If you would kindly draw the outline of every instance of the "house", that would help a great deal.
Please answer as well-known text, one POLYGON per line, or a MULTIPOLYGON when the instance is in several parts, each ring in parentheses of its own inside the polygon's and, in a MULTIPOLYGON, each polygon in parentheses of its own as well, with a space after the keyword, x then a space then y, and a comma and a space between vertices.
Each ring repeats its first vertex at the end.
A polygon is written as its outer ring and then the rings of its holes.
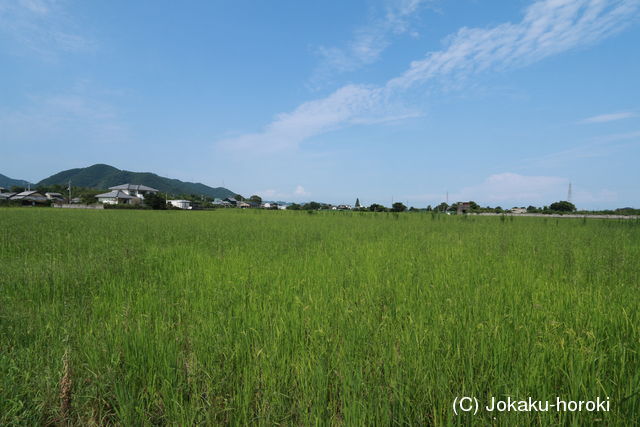
POLYGON ((20 200, 24 202, 41 203, 48 201, 47 197, 36 191, 23 191, 12 196, 9 200, 20 200))
POLYGON ((522 214, 527 213, 527 209, 522 207, 523 208, 519 208, 515 207, 510 210, 510 212, 513 214, 522 214))
POLYGON ((219 198, 215 198, 213 202, 211 203, 215 206, 224 207, 231 207, 232 205, 232 204, 225 200, 223 200, 219 198))
POLYGON ((0 201, 4 201, 8 200, 13 196, 17 194, 18 193, 12 192, 0 192, 0 201))
POLYGON ((130 196, 138 197, 140 200, 144 200, 145 195, 152 193, 154 194, 159 192, 159 190, 144 185, 136 184, 124 184, 116 186, 110 187, 109 186, 109 190, 120 191, 130 196))
POLYGON ((53 202, 63 202, 64 200, 64 198, 61 193, 50 192, 46 192, 45 195, 45 197, 53 202))
POLYGON ((167 203, 172 207, 186 210, 190 210, 193 208, 192 203, 191 201, 187 200, 167 200, 167 203))
POLYGON ((106 204, 116 205, 117 204, 127 204, 132 205, 140 203, 141 199, 135 196, 130 195, 121 190, 114 190, 107 193, 99 194, 95 196, 98 200, 99 203, 106 204))
POLYGON ((240 201, 236 204, 237 207, 242 208, 250 208, 251 206, 252 205, 246 202, 240 201))
POLYGON ((145 195, 158 193, 159 190, 146 186, 138 184, 123 184, 117 186, 109 187, 110 192, 96 195, 99 203, 108 204, 128 204, 133 205, 141 203, 144 199, 145 195))
POLYGON ((457 214, 466 214, 470 212, 471 210, 471 203, 469 202, 459 202, 457 205, 457 214))
POLYGON ((228 197, 224 199, 223 200, 223 201, 228 203, 232 206, 236 206, 238 204, 238 200, 237 200, 233 198, 228 197))

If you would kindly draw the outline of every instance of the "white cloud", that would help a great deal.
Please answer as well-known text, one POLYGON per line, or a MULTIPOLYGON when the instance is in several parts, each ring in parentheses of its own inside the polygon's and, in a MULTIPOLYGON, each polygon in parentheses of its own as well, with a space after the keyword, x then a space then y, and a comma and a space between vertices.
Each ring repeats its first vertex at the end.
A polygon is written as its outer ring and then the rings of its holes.
POLYGON ((490 28, 463 28, 449 38, 443 50, 429 53, 424 59, 412 63, 406 72, 390 80, 383 86, 346 85, 326 97, 304 103, 290 113, 281 114, 261 132, 248 134, 219 141, 219 146, 244 150, 267 151, 294 148, 307 139, 351 124, 380 122, 399 117, 414 117, 417 113, 400 105, 398 98, 428 82, 436 80, 455 79, 462 81, 473 74, 492 69, 503 69, 528 64, 558 53, 595 42, 622 30, 637 16, 640 0, 545 0, 536 2, 526 9, 524 19, 517 24, 506 23, 490 28))
POLYGON ((298 197, 309 196, 310 194, 309 192, 305 191, 304 187, 300 185, 297 185, 294 191, 294 195, 298 197))
MULTIPOLYGON (((503 172, 490 175, 480 182, 449 193, 449 203, 472 200, 483 206, 500 206, 504 208, 510 208, 516 206, 543 206, 561 200, 567 199, 570 180, 564 177, 552 176, 537 176, 525 175, 509 172, 503 172)), ((618 201, 618 194, 605 188, 593 191, 582 188, 576 182, 572 183, 573 202, 579 204, 586 204, 618 201)), ((439 194, 427 194, 408 196, 409 200, 435 204, 445 201, 445 193, 439 194)))
POLYGON ((564 150, 538 157, 525 160, 524 163, 536 167, 556 167, 565 165, 569 163, 573 163, 582 159, 604 157, 616 152, 640 144, 640 131, 626 133, 606 135, 592 138, 591 142, 564 150))
POLYGON ((541 204, 566 198, 569 180, 565 178, 550 176, 528 176, 507 172, 491 175, 479 184, 463 188, 458 192, 451 194, 450 201, 474 200, 480 203, 498 204, 508 202, 515 205, 530 204, 541 204))
POLYGON ((293 191, 289 192, 284 192, 273 189, 268 189, 257 193, 265 200, 297 200, 308 197, 311 195, 302 185, 297 185, 293 191))
POLYGON ((632 112, 620 112, 618 113, 614 113, 598 115, 581 120, 580 123, 586 124, 599 123, 603 123, 637 117, 637 114, 632 112))
POLYGON ((21 54, 28 52, 34 53, 40 57, 48 60, 55 59, 58 52, 78 52, 94 49, 94 43, 73 29, 74 25, 62 9, 60 2, 53 0, 0 0, 0 34, 3 33, 16 43, 19 48, 14 50, 14 53, 21 54))
MULTIPOLYGON (((410 28, 409 20, 427 0, 400 0, 389 3, 383 16, 376 16, 366 25, 357 29, 352 40, 344 48, 320 46, 317 50, 324 60, 322 64, 315 74, 314 79, 320 79, 330 73, 352 71, 376 61, 384 50, 390 45, 390 38, 394 35, 398 35, 409 32, 410 28)), ((411 30, 411 35, 415 37, 417 33, 411 30)))
POLYGON ((347 124, 369 124, 416 116, 416 112, 395 108, 395 115, 389 114, 387 102, 384 98, 385 94, 380 88, 354 85, 350 85, 340 88, 328 97, 304 103, 292 112, 279 114, 273 122, 269 124, 263 132, 243 135, 222 140, 218 142, 219 146, 238 150, 265 151, 272 151, 297 147, 304 140, 339 128, 347 124))
POLYGON ((445 49, 430 53, 422 60, 414 61, 406 72, 388 83, 389 87, 407 88, 434 78, 445 76, 465 77, 475 73, 494 68, 502 69, 530 64, 552 55, 580 46, 588 45, 622 30, 636 17, 640 2, 636 0, 546 0, 536 2, 526 9, 524 19, 516 24, 506 23, 490 28, 463 28, 449 38, 445 49))
MULTIPOLYGON (((500 205, 504 208, 509 208, 513 206, 526 206, 530 205, 541 206, 561 200, 567 200, 570 179, 554 176, 529 176, 506 172, 491 175, 479 184, 463 188, 460 192, 451 195, 450 201, 459 201, 474 200, 480 204, 500 205)), ((574 182, 572 186, 572 202, 578 204, 585 203, 615 202, 618 198, 617 193, 604 189, 592 191, 582 188, 574 182)))
POLYGON ((29 102, 23 109, 0 108, 0 142, 4 144, 31 145, 29 146, 44 144, 48 141, 59 141, 68 139, 81 140, 87 145, 93 142, 108 143, 126 140, 128 131, 121 123, 116 108, 106 100, 104 92, 90 87, 84 82, 64 92, 41 95, 33 95, 28 97, 29 102))

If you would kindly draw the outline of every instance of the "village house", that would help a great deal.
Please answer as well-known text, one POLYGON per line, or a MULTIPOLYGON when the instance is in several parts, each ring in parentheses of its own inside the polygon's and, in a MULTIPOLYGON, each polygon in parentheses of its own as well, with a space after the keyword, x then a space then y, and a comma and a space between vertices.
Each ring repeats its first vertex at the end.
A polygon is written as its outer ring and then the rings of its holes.
POLYGON ((123 191, 119 190, 114 190, 106 193, 99 194, 95 196, 99 203, 106 204, 116 205, 117 204, 128 204, 132 205, 140 203, 141 199, 137 197, 129 195, 123 191))
POLYGON ((47 197, 36 191, 24 191, 14 195, 9 199, 13 201, 16 200, 20 200, 25 202, 40 203, 47 201, 47 197))
POLYGON ((154 194, 159 192, 159 190, 144 185, 136 184, 123 184, 117 186, 109 187, 110 190, 121 191, 128 195, 136 197, 142 200, 144 200, 145 195, 152 193, 154 194))
POLYGON ((145 195, 158 193, 159 190, 139 184, 124 184, 116 186, 110 187, 111 192, 99 194, 95 196, 98 200, 99 203, 108 204, 128 204, 132 205, 139 204, 144 200, 145 195))
POLYGON ((53 202, 63 202, 64 200, 64 198, 61 193, 50 192, 46 192, 45 195, 45 197, 49 200, 53 202))
POLYGON ((193 208, 192 203, 191 201, 187 200, 167 200, 167 204, 175 208, 187 210, 191 210, 193 208))

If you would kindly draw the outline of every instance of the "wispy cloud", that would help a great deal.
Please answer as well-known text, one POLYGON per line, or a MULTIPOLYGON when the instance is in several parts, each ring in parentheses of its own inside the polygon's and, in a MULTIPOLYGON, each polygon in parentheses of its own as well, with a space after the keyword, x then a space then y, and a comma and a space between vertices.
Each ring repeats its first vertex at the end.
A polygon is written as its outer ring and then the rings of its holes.
POLYGON ((639 116, 635 113, 631 112, 621 112, 617 113, 604 114, 591 117, 582 120, 578 123, 584 124, 603 123, 621 120, 635 117, 639 116))
MULTIPOLYGON (((539 176, 526 175, 510 172, 495 173, 476 184, 464 187, 459 190, 449 193, 449 203, 472 200, 483 206, 489 205, 494 206, 499 205, 505 208, 530 205, 539 206, 547 205, 553 202, 566 199, 570 180, 564 177, 552 176, 539 176)), ((573 187, 573 201, 577 203, 590 203, 613 202, 618 199, 617 193, 606 189, 592 191, 582 188, 574 182, 573 187)), ((444 201, 445 194, 424 194, 409 197, 413 200, 436 204, 444 201)))
POLYGON ((95 43, 73 30, 74 24, 64 12, 61 2, 53 0, 0 0, 0 32, 10 39, 20 47, 14 51, 21 54, 27 52, 34 53, 44 59, 50 60, 55 58, 59 52, 77 52, 94 49, 95 43))
POLYGON ((263 152, 294 148, 304 140, 339 128, 347 124, 369 124, 400 119, 417 115, 415 111, 396 109, 394 116, 385 108, 389 101, 384 99, 386 93, 382 88, 353 85, 349 85, 341 88, 326 98, 307 102, 301 105, 292 112, 281 114, 260 133, 245 134, 240 136, 225 139, 218 142, 220 147, 241 150, 250 150, 263 152))
MULTIPOLYGON (((331 47, 321 46, 316 50, 323 59, 322 63, 312 79, 322 78, 331 73, 338 72, 353 71, 363 66, 377 61, 384 50, 391 44, 391 37, 410 32, 410 18, 429 0, 400 0, 388 4, 384 14, 374 14, 366 25, 357 29, 354 33, 353 39, 349 41, 345 47, 331 47)), ((416 32, 412 30, 411 35, 416 36, 416 32)))
POLYGON ((491 175, 479 184, 463 188, 459 192, 451 194, 452 200, 478 200, 488 203, 501 203, 508 202, 520 205, 526 203, 545 203, 563 198, 567 191, 569 180, 565 178, 550 176, 529 176, 506 172, 491 175))
POLYGON ((417 115, 415 111, 402 110, 400 99, 407 93, 430 82, 456 81, 461 82, 475 74, 490 70, 501 70, 523 66, 561 52, 591 44, 619 32, 637 18, 640 7, 640 0, 545 0, 535 2, 525 10, 524 17, 519 23, 506 23, 490 28, 463 28, 446 39, 443 50, 428 53, 425 58, 413 62, 405 72, 381 86, 347 85, 324 98, 304 103, 292 112, 281 114, 261 132, 226 139, 219 142, 222 146, 240 149, 267 150, 294 148, 307 139, 346 126, 358 123, 379 122, 389 118, 417 115))
POLYGON ((92 87, 86 82, 82 82, 66 91, 41 95, 32 95, 28 97, 29 102, 23 109, 0 108, 0 141, 4 144, 13 144, 34 147, 67 139, 74 140, 81 140, 84 144, 99 143, 109 144, 126 140, 128 131, 122 124, 116 109, 111 103, 105 100, 110 94, 92 87))
POLYGON ((447 47, 441 51, 429 53, 424 59, 413 62, 407 71, 388 83, 388 87, 408 88, 437 77, 448 76, 463 78, 479 72, 491 69, 503 69, 526 65, 579 46, 584 46, 598 41, 624 29, 637 15, 640 4, 639 0, 546 0, 536 2, 526 9, 524 19, 518 23, 505 23, 492 28, 462 28, 448 39, 447 47))
POLYGON ((523 164, 538 168, 542 167, 547 168, 562 166, 582 160, 592 158, 598 158, 607 156, 627 148, 640 144, 640 131, 631 132, 600 136, 593 138, 587 143, 567 149, 537 157, 524 160, 523 164))
POLYGON ((305 190, 305 188, 301 185, 297 185, 293 191, 289 192, 284 191, 280 191, 273 189, 269 189, 262 191, 257 192, 263 199, 268 200, 299 200, 310 197, 311 193, 305 190))

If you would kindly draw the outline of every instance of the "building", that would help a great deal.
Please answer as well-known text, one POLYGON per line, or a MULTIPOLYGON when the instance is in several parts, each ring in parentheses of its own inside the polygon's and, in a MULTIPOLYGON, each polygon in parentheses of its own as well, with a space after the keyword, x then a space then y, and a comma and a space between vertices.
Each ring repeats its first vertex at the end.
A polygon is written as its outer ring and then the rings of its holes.
POLYGON ((116 186, 110 187, 111 192, 95 195, 99 203, 108 204, 127 204, 131 205, 140 204, 144 199, 145 195, 158 193, 159 190, 146 186, 138 184, 123 184, 116 186))
POLYGON ((50 192, 46 192, 45 195, 45 197, 53 202, 63 202, 64 200, 64 198, 61 193, 50 192))
POLYGON ((0 192, 0 201, 5 201, 11 199, 11 197, 17 194, 18 193, 12 192, 0 192))
POLYGON ((219 198, 215 198, 213 202, 212 201, 212 205, 220 207, 230 207, 233 205, 225 199, 226 200, 223 200, 219 198))
POLYGON ((127 204, 132 205, 140 203, 141 199, 135 196, 130 195, 121 190, 114 190, 107 193, 99 194, 95 196, 98 200, 99 203, 115 205, 118 204, 127 204))
POLYGON ((470 212, 471 210, 471 203, 469 202, 459 202, 457 205, 457 214, 466 214, 470 212))
POLYGON ((522 214, 527 213, 527 209, 522 207, 521 208, 515 207, 510 210, 510 212, 513 214, 522 214))
POLYGON ((11 196, 10 200, 14 201, 15 200, 19 200, 25 202, 39 203, 43 203, 48 201, 47 197, 36 191, 24 191, 11 196))
POLYGON ((144 200, 145 195, 152 193, 154 194, 159 192, 159 190, 144 185, 136 184, 124 184, 116 186, 110 187, 109 186, 109 190, 120 191, 130 196, 138 197, 140 200, 144 200))
POLYGON ((192 203, 191 201, 187 200, 167 200, 167 204, 175 208, 181 209, 190 210, 193 208, 192 203))

